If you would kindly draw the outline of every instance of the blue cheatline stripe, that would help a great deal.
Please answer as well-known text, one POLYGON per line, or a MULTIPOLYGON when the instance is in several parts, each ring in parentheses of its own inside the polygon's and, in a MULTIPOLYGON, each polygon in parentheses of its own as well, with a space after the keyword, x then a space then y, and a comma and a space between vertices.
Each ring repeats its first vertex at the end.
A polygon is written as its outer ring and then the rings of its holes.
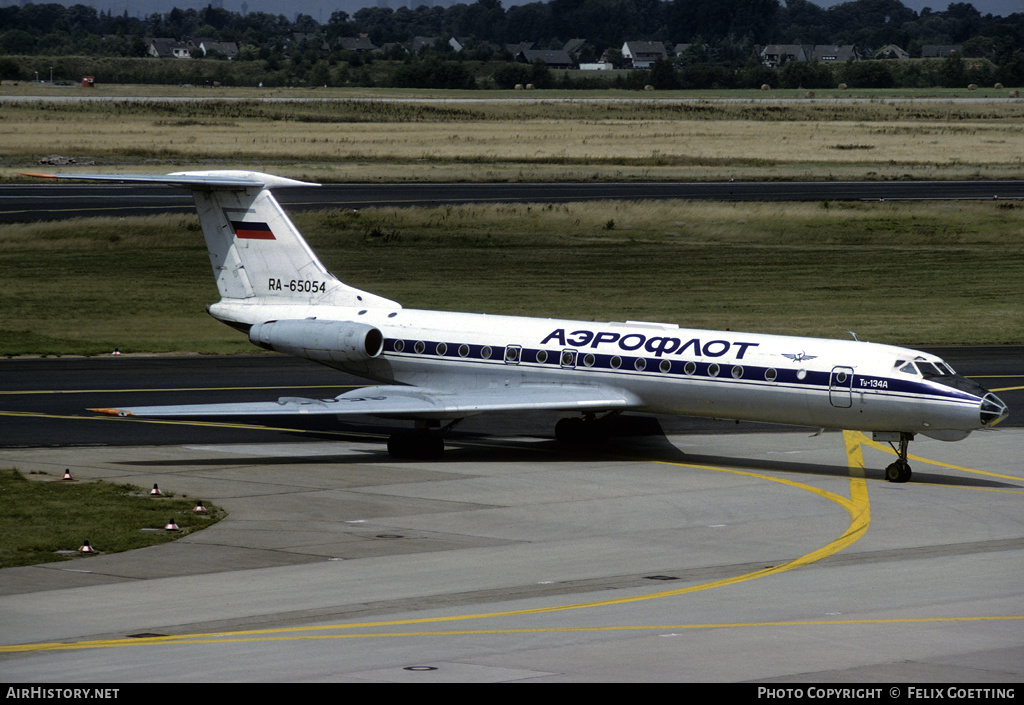
MULTIPOLYGON (((523 364, 549 369, 565 367, 581 371, 592 370, 610 373, 657 378, 695 379, 779 388, 830 390, 831 372, 805 370, 804 378, 797 377, 801 370, 703 361, 620 355, 583 351, 575 349, 553 350, 525 348, 513 345, 517 352, 515 361, 505 361, 506 346, 408 339, 385 339, 384 351, 405 359, 438 359, 493 364, 523 364), (570 351, 574 359, 563 366, 562 355, 570 351), (775 379, 766 379, 768 369, 776 372, 775 379), (740 377, 733 377, 733 371, 738 367, 743 371, 740 377), (643 361, 643 368, 637 369, 637 361, 643 361), (692 364, 692 372, 687 373, 687 366, 692 364), (712 368, 717 368, 717 374, 711 374, 712 368)), ((919 382, 884 377, 855 375, 851 392, 871 394, 880 397, 904 398, 909 396, 947 401, 962 400, 966 403, 974 403, 973 397, 969 399, 955 390, 940 392, 919 382), (855 386, 861 380, 872 380, 886 384, 885 388, 855 386)), ((846 385, 836 391, 846 392, 846 385)))

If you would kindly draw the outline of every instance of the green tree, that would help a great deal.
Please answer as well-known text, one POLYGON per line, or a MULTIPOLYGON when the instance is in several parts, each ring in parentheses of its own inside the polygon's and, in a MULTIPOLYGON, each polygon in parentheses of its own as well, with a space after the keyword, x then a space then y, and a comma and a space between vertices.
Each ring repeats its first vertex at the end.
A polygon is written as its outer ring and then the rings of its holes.
POLYGON ((778 72, 779 87, 788 88, 818 89, 835 87, 836 83, 831 66, 827 64, 815 61, 789 61, 778 72))
POLYGON ((9 57, 0 57, 0 80, 17 80, 21 78, 21 66, 17 61, 9 57))

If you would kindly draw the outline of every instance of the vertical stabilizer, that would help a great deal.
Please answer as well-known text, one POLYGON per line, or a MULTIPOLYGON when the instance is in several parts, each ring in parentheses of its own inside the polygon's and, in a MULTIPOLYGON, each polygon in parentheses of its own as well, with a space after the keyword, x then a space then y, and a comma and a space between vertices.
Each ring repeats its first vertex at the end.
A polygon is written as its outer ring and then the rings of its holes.
POLYGON ((181 172, 164 175, 132 174, 33 174, 53 178, 127 182, 157 183, 186 188, 192 191, 209 253, 218 289, 223 300, 249 303, 324 305, 401 308, 396 302, 347 286, 328 271, 313 252, 272 194, 270 189, 318 185, 252 171, 218 170, 181 172))
POLYGON ((326 304, 348 306, 374 306, 397 307, 394 302, 345 285, 325 268, 271 193, 271 188, 309 184, 252 172, 187 172, 169 175, 198 178, 238 177, 252 180, 255 184, 242 187, 227 187, 215 182, 188 184, 192 191, 209 252, 218 288, 222 298, 239 300, 254 299, 276 303, 326 304))

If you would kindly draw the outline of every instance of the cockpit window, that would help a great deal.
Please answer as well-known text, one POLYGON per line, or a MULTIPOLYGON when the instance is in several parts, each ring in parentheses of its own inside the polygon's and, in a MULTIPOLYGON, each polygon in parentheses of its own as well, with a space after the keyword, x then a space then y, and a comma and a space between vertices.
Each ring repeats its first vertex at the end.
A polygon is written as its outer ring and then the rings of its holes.
POLYGON ((955 371, 947 364, 940 360, 932 362, 919 358, 913 361, 897 360, 895 365, 901 372, 915 376, 922 375, 927 378, 956 376, 955 371))
POLYGON ((899 368, 901 372, 917 376, 919 373, 917 368, 913 362, 907 362, 899 368))
POLYGON ((939 377, 950 376, 952 373, 948 366, 941 362, 935 363, 924 361, 918 361, 917 364, 925 378, 932 377, 939 377))

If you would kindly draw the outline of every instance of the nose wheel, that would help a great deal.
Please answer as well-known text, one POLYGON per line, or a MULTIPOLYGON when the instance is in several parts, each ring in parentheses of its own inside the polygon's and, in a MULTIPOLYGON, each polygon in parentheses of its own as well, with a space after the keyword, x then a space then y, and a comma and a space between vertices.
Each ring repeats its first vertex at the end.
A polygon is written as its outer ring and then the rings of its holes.
POLYGON ((912 476, 912 472, 907 461, 901 459, 889 465, 885 470, 885 476, 888 481, 898 483, 903 483, 909 481, 912 476))
POLYGON ((885 476, 886 480, 896 483, 904 483, 909 481, 913 475, 907 459, 908 451, 909 441, 913 439, 913 434, 909 433, 901 433, 898 447, 890 442, 890 444, 897 453, 898 459, 885 468, 885 476))

